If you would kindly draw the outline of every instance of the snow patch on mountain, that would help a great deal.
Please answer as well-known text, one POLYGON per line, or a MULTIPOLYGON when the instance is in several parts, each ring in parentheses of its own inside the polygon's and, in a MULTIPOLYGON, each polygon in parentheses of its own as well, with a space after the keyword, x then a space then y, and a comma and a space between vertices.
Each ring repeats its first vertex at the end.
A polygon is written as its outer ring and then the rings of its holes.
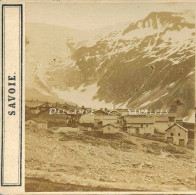
POLYGON ((195 112, 192 112, 192 114, 183 118, 183 122, 191 123, 195 123, 195 112))
POLYGON ((83 106, 91 108, 111 108, 109 109, 113 108, 114 105, 111 103, 106 103, 103 99, 102 101, 95 99, 93 99, 94 96, 97 92, 99 88, 97 85, 98 84, 93 84, 86 86, 82 85, 77 89, 72 88, 74 87, 69 88, 69 90, 61 90, 54 88, 53 87, 52 92, 56 93, 62 99, 66 99, 66 101, 69 101, 74 103, 78 105, 79 106, 83 106))
POLYGON ((148 101, 144 103, 140 106, 138 107, 142 107, 146 106, 152 102, 150 101, 148 101))

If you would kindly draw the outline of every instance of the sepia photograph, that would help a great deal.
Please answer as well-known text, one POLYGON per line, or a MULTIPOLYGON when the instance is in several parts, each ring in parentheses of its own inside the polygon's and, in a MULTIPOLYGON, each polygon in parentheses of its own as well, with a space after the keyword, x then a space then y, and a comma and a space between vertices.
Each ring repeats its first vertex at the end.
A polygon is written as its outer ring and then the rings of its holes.
POLYGON ((25 7, 25 165, 25 192, 32 192, 171 192, 186 192, 195 190, 194 128, 195 122, 195 11, 191 3, 78 3, 26 2, 25 7))

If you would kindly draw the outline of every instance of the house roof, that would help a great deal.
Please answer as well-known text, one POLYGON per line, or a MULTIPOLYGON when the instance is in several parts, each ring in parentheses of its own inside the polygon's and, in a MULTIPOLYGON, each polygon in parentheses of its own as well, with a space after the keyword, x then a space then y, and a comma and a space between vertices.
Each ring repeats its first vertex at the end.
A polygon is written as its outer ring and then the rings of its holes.
POLYGON ((176 117, 175 120, 179 121, 183 121, 183 117, 176 117))
POLYGON ((117 115, 107 115, 103 117, 102 120, 117 120, 118 116, 117 118, 117 115))
POLYGON ((102 127, 109 126, 113 126, 114 128, 118 128, 120 126, 116 124, 107 124, 102 127))
POLYGON ((125 117, 130 117, 134 116, 141 117, 147 116, 146 113, 142 113, 130 112, 126 112, 129 114, 125 117))
POLYGON ((128 127, 129 129, 129 127, 137 129, 135 128, 139 128, 134 126, 130 125, 125 126, 128 127))
POLYGON ((167 129, 164 131, 167 131, 173 127, 173 126, 177 126, 184 130, 184 131, 188 132, 188 129, 187 129, 176 123, 175 124, 171 126, 167 129))
POLYGON ((155 123, 155 121, 154 117, 150 117, 142 116, 144 117, 138 116, 134 116, 126 118, 126 123, 128 124, 132 124, 130 123, 135 124, 151 124, 155 123))
POLYGON ((95 114, 100 115, 108 115, 108 112, 107 112, 103 110, 98 110, 94 111, 95 114))
POLYGON ((169 121, 168 117, 164 116, 157 116, 156 118, 155 116, 155 121, 158 122, 169 122, 169 121))
POLYGON ((115 110, 121 113, 124 112, 128 112, 128 109, 118 109, 118 108, 115 110))
POLYGON ((38 123, 47 123, 47 121, 43 119, 39 118, 33 118, 28 120, 32 120, 38 123))
POLYGON ((109 109, 108 114, 109 115, 120 115, 120 112, 119 112, 115 110, 110 111, 109 109))

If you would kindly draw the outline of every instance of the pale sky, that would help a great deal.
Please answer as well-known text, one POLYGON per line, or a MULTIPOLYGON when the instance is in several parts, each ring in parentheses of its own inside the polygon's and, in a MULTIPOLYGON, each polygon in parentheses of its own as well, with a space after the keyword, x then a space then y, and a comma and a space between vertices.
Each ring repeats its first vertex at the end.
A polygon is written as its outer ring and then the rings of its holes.
POLYGON ((179 3, 159 4, 129 3, 109 3, 105 4, 101 3, 87 3, 83 4, 75 3, 50 3, 26 3, 26 22, 40 23, 56 25, 61 26, 65 26, 70 28, 79 29, 93 29, 102 28, 108 26, 132 21, 136 21, 145 17, 151 12, 162 11, 180 12, 187 10, 192 10, 196 7, 196 3, 179 3))

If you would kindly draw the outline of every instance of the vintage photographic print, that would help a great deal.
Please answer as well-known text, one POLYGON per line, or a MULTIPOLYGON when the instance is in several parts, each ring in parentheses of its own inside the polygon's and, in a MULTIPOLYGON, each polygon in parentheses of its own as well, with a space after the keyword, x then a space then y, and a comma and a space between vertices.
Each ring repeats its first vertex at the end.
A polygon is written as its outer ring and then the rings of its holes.
POLYGON ((52 194, 64 192, 69 194, 73 192, 80 193, 130 193, 159 192, 186 193, 195 191, 195 161, 194 157, 195 135, 195 24, 195 3, 143 2, 133 3, 124 1, 116 3, 111 1, 101 2, 66 2, 65 1, 26 2, 16 9, 14 4, 10 7, 6 5, 2 8, 2 52, 2 73, 2 82, 8 86, 2 89, 2 113, 6 113, 2 117, 2 140, 1 175, 1 186, 11 185, 15 182, 17 186, 23 186, 26 194, 46 192, 52 194), (13 53, 22 69, 9 73, 4 67, 14 64, 7 60, 11 51, 6 45, 10 39, 11 45, 20 51, 18 56, 13 53), (18 124, 25 136, 17 137, 24 145, 17 144, 23 149, 23 156, 18 148, 12 148, 10 143, 16 141, 11 130, 18 124), (12 43, 13 34, 6 32, 15 28, 19 30, 16 37, 21 37, 20 42, 12 43), (12 8, 19 17, 11 28, 12 22, 6 18, 13 13, 12 8), (20 180, 8 177, 8 170, 13 167, 12 174, 17 173, 20 180), (21 118, 21 122, 15 123, 11 119, 17 115, 21 118), (17 161, 17 155, 23 164, 14 167, 13 163, 17 161), (15 99, 21 100, 21 106, 14 103, 15 99), (15 159, 11 154, 5 151, 15 151, 15 159), (23 91, 19 91, 18 85, 23 91))
POLYGON ((26 3, 26 33, 25 38, 26 54, 25 121, 26 144, 25 161, 25 183, 26 191, 176 191, 190 191, 195 189, 195 183, 193 170, 194 162, 194 125, 195 117, 194 113, 195 51, 195 13, 191 8, 187 9, 181 4, 173 6, 166 4, 153 4, 147 8, 145 4, 76 4, 26 3))

